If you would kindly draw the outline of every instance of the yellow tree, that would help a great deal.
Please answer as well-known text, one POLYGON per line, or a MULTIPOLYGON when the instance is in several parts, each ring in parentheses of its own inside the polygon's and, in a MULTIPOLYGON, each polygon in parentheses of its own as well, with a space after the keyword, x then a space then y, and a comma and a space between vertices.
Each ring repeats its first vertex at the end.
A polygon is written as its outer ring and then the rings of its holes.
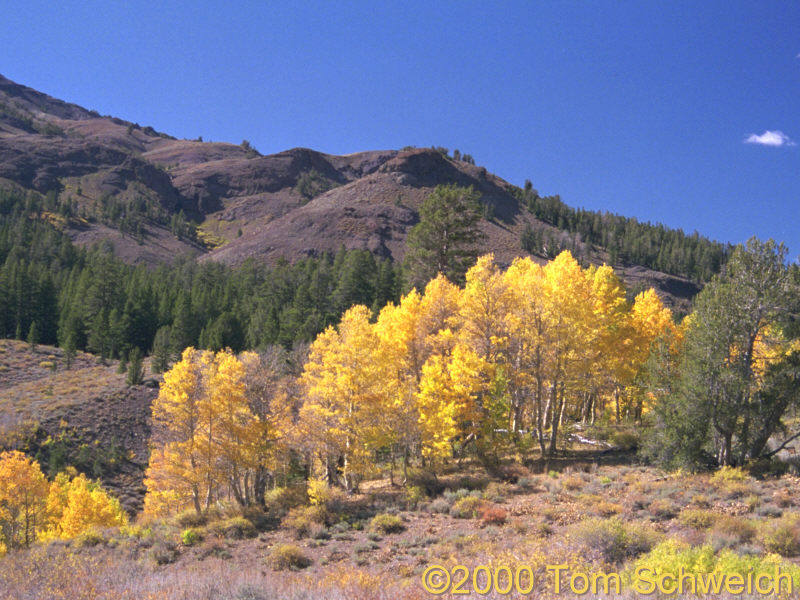
POLYGON ((117 499, 106 492, 99 483, 88 479, 82 474, 70 478, 67 473, 60 473, 51 484, 47 501, 48 527, 42 536, 46 539, 58 538, 63 539, 70 539, 92 528, 118 527, 127 524, 127 518, 117 499))
POLYGON ((668 334, 670 338, 681 338, 674 324, 672 312, 662 302, 654 290, 651 288, 636 295, 630 316, 630 321, 633 332, 630 350, 624 354, 628 359, 626 367, 626 384, 632 386, 633 400, 633 418, 639 421, 643 413, 645 392, 642 385, 635 385, 643 378, 643 370, 655 343, 661 336, 668 334))
POLYGON ((452 454, 454 442, 458 439, 465 440, 468 436, 476 434, 481 423, 482 416, 478 406, 478 398, 487 388, 487 363, 472 350, 460 344, 455 346, 451 356, 432 355, 423 367, 419 390, 416 396, 423 456, 433 460, 446 457, 452 454))
POLYGON ((407 469, 412 449, 419 441, 419 418, 415 398, 422 375, 422 368, 430 353, 429 337, 431 333, 427 326, 430 322, 423 311, 423 298, 414 290, 402 298, 398 306, 389 304, 382 309, 374 326, 378 341, 378 349, 376 353, 376 362, 380 366, 378 374, 380 378, 380 425, 391 453, 390 481, 394 481, 395 448, 399 447, 402 458, 404 484, 407 476, 407 469))
POLYGON ((356 488, 360 479, 370 466, 371 455, 383 442, 379 425, 380 393, 378 386, 380 375, 376 355, 378 339, 369 320, 371 313, 367 307, 358 305, 351 308, 343 316, 337 329, 330 327, 318 337, 312 345, 301 379, 305 390, 306 400, 300 411, 299 426, 310 448, 324 465, 325 475, 331 484, 340 481, 337 472, 341 472, 342 484, 348 489, 356 488))
POLYGON ((460 341, 475 352, 484 362, 486 374, 486 387, 478 397, 478 405, 482 412, 482 431, 477 440, 481 457, 487 449, 495 455, 501 442, 508 437, 501 432, 517 429, 516 417, 519 413, 520 406, 514 406, 512 401, 520 401, 520 396, 516 390, 510 390, 509 382, 516 382, 517 378, 512 374, 513 366, 509 361, 508 347, 509 341, 508 318, 513 298, 503 273, 494 262, 492 253, 480 257, 472 268, 467 272, 465 286, 460 299, 461 328, 459 337, 460 341))
POLYGON ((48 484, 37 462, 17 451, 0 453, 0 541, 4 547, 11 548, 28 545, 36 539, 38 529, 44 526, 44 521, 48 484))
POLYGON ((198 513, 202 512, 204 499, 207 506, 210 501, 211 488, 207 485, 214 465, 207 452, 203 452, 203 436, 202 413, 205 391, 203 377, 206 361, 202 361, 202 353, 190 347, 185 349, 180 360, 166 373, 158 395, 152 405, 152 413, 156 448, 152 451, 149 465, 145 475, 145 484, 148 490, 145 500, 145 512, 159 513, 177 503, 182 509, 189 503, 198 513))
POLYGON ((250 411, 255 419, 253 436, 251 441, 254 445, 252 451, 255 461, 250 482, 252 489, 252 496, 256 503, 263 505, 268 480, 282 463, 288 463, 289 445, 289 432, 293 429, 294 401, 293 394, 294 382, 288 371, 288 359, 282 349, 273 348, 263 353, 245 352, 240 357, 245 373, 245 393, 250 411))
POLYGON ((626 299, 624 285, 607 264, 597 268, 591 267, 585 272, 591 287, 592 317, 590 336, 592 342, 586 347, 584 375, 586 379, 581 414, 584 421, 593 421, 598 401, 605 394, 612 392, 619 421, 619 401, 621 388, 629 383, 626 369, 635 341, 634 329, 631 324, 631 308, 626 299))
POLYGON ((547 338, 549 324, 544 301, 544 272, 542 267, 526 257, 516 259, 506 271, 504 276, 510 297, 507 315, 508 341, 509 386, 513 411, 512 432, 524 427, 522 418, 526 413, 539 442, 542 452, 546 452, 543 432, 544 416, 544 406, 543 402, 548 355, 547 338))
POLYGON ((246 394, 245 369, 240 360, 228 349, 217 353, 208 367, 205 385, 207 396, 201 404, 202 426, 206 430, 212 445, 214 458, 213 463, 215 473, 211 476, 218 484, 227 486, 237 503, 242 507, 251 503, 249 480, 258 463, 258 423, 250 408, 246 394))
POLYGON ((440 274, 427 284, 420 306, 423 322, 423 328, 427 333, 426 341, 431 354, 447 355, 452 352, 455 341, 453 336, 444 334, 444 332, 457 332, 460 327, 459 305, 461 292, 459 288, 447 280, 445 276, 440 274))
POLYGON ((548 450, 549 455, 555 454, 558 431, 570 398, 575 399, 585 387, 586 379, 584 375, 587 367, 586 352, 593 340, 593 308, 591 284, 580 266, 568 251, 564 251, 544 267, 544 288, 545 318, 549 321, 546 342, 552 355, 547 368, 550 395, 545 411, 545 416, 552 430, 548 450))

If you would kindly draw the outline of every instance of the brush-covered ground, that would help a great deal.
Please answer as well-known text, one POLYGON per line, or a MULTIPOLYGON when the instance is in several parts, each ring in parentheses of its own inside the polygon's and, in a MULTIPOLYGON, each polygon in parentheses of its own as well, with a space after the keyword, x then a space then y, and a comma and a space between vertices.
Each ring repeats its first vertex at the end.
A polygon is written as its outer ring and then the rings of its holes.
MULTIPOLYGON (((800 585, 800 498, 797 494, 799 478, 787 475, 753 475, 735 469, 709 474, 667 474, 650 467, 577 464, 558 472, 535 474, 514 463, 493 478, 473 465, 434 477, 414 471, 406 488, 391 487, 387 480, 366 482, 357 494, 346 495, 323 486, 311 491, 316 503, 311 505, 306 484, 269 491, 266 511, 217 507, 201 518, 192 511, 164 520, 142 519, 124 528, 89 533, 69 542, 52 542, 0 558, 0 599, 176 599, 211 600, 431 598, 420 582, 429 565, 511 567, 530 566, 535 578, 530 598, 573 597, 567 578, 557 595, 547 565, 568 564, 573 571, 619 573, 625 581, 640 565, 698 573, 773 572, 776 563, 800 585)), ((640 598, 627 586, 619 594, 597 594, 590 597, 640 598)), ((523 597, 513 590, 510 596, 493 592, 483 597, 523 597)), ((462 587, 477 598, 471 579, 462 587)), ((724 592, 713 597, 734 597, 724 592)))
POLYGON ((0 339, 0 449, 20 449, 37 458, 45 472, 52 476, 69 464, 93 478, 99 478, 105 487, 117 496, 130 515, 141 510, 145 491, 142 481, 149 455, 148 442, 150 435, 149 419, 151 402, 157 396, 160 377, 152 375, 148 358, 144 362, 144 385, 127 386, 125 371, 120 372, 118 361, 103 361, 94 355, 79 351, 68 367, 62 349, 45 345, 32 346, 19 340, 0 339))

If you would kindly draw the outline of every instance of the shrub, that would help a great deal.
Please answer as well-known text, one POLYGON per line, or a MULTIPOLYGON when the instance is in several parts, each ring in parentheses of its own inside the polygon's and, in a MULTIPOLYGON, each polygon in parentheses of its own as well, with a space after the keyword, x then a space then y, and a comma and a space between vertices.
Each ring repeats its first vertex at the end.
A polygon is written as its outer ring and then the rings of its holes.
POLYGON ((104 544, 106 541, 101 532, 96 529, 90 529, 81 533, 76 537, 74 539, 74 545, 79 548, 90 547, 96 546, 100 544, 104 544))
POLYGON ((354 548, 354 553, 360 554, 379 549, 380 548, 379 544, 378 544, 373 541, 369 541, 361 544, 357 544, 354 548))
POLYGON ((623 507, 619 504, 602 500, 592 505, 591 511, 598 515, 604 517, 608 517, 619 514, 623 511, 623 507))
POLYGON ((501 525, 505 523, 507 518, 507 513, 502 507, 487 505, 482 508, 480 512, 480 518, 483 525, 501 525))
POLYGON ((680 513, 678 520, 683 524, 698 529, 707 529, 713 525, 716 519, 717 515, 710 510, 702 509, 685 509, 680 513))
POLYGON ((782 508, 787 508, 793 505, 793 498, 791 493, 786 489, 782 489, 774 492, 773 495, 773 499, 776 505, 782 508))
POLYGON ((770 518, 778 518, 782 516, 783 512, 781 509, 773 505, 765 505, 757 508, 757 514, 760 516, 770 518))
POLYGON ((506 488, 502 485, 495 482, 492 482, 487 486, 483 492, 483 498, 491 502, 500 503, 505 502, 505 492, 504 494, 506 488))
POLYGON ((296 486, 274 488, 265 494, 265 504, 267 508, 280 513, 284 513, 295 507, 301 506, 306 504, 308 499, 307 489, 303 486, 298 485, 296 486))
POLYGON ((476 518, 485 503, 482 499, 471 496, 467 496, 456 501, 450 509, 450 514, 457 518, 476 518))
POLYGON ((196 544, 200 541, 202 541, 202 536, 199 531, 195 529, 190 528, 185 530, 181 533, 181 541, 183 545, 188 547, 192 546, 196 544))
POLYGON ((634 524, 628 524, 615 517, 610 519, 589 518, 572 526, 571 531, 571 536, 588 549, 598 552, 605 561, 611 563, 619 563, 648 551, 655 545, 657 538, 655 534, 644 525, 634 524))
POLYGON ((439 495, 444 489, 444 486, 438 479, 434 473, 424 469, 412 469, 407 472, 406 486, 419 487, 424 490, 427 496, 432 497, 439 495))
POLYGON ((451 506, 451 502, 445 498, 437 498, 431 502, 428 506, 428 512, 434 513, 445 514, 449 512, 451 506))
POLYGON ((519 482, 522 479, 530 477, 530 471, 518 462, 514 462, 500 467, 498 474, 501 479, 505 482, 514 484, 519 482))
POLYGON ((745 499, 745 503, 747 506, 749 511, 752 512, 761 505, 761 499, 757 494, 752 494, 745 499))
POLYGON ((713 485, 720 486, 732 482, 742 482, 748 479, 748 473, 739 467, 735 467, 723 466, 718 471, 713 474, 710 480, 713 485))
POLYGON ((173 522, 178 526, 182 528, 195 528, 204 526, 209 521, 205 514, 199 514, 194 510, 188 510, 177 514, 173 519, 173 522))
POLYGON ((370 530, 378 533, 385 534, 398 533, 404 530, 405 526, 400 516, 384 513, 375 516, 370 523, 370 530))
POLYGON ((668 539, 655 547, 647 554, 639 558, 631 568, 629 573, 634 574, 638 569, 646 569, 652 573, 667 574, 678 577, 682 567, 685 574, 696 575, 711 573, 738 573, 746 579, 751 572, 754 578, 763 573, 774 578, 776 566, 780 565, 781 573, 787 573, 793 581, 793 586, 800 584, 800 567, 777 560, 775 556, 741 555, 729 549, 722 550, 717 555, 710 544, 699 547, 692 547, 675 539, 668 539))
POLYGON ((797 517, 764 522, 759 529, 759 540, 767 551, 776 553, 786 557, 797 556, 800 552, 800 526, 797 517))
POLYGON ((295 538, 299 539, 308 536, 313 524, 324 525, 329 525, 329 515, 323 506, 310 506, 308 507, 297 507, 291 510, 288 515, 284 518, 283 525, 294 532, 295 538))
POLYGON ((533 477, 522 477, 516 482, 517 488, 521 491, 531 491, 535 487, 536 481, 533 477))
POLYGON ((576 475, 570 475, 563 480, 562 484, 564 488, 570 491, 575 491, 584 487, 586 483, 580 476, 576 475))
POLYGON ((326 481, 313 478, 309 480, 307 490, 308 500, 312 506, 321 506, 330 511, 335 512, 339 511, 344 500, 344 495, 342 490, 330 486, 326 481))
POLYGON ((648 507, 648 511, 656 520, 668 520, 674 518, 678 513, 678 508, 672 501, 664 499, 657 499, 650 503, 648 507))
POLYGON ((255 526, 257 530, 262 531, 270 530, 275 528, 279 521, 274 513, 265 512, 263 508, 258 506, 252 506, 241 509, 241 515, 255 526))
POLYGON ((300 570, 310 566, 312 561, 307 557, 299 547, 293 544, 281 544, 274 547, 267 559, 268 564, 275 570, 300 570))
POLYGON ((479 475, 463 475, 457 479, 457 486, 471 491, 481 490, 485 488, 489 485, 490 481, 487 476, 479 475))
POLYGON ((219 537, 227 539, 242 539, 254 537, 257 535, 256 527, 248 520, 241 516, 239 517, 234 517, 215 522, 209 525, 207 529, 211 533, 219 537))
POLYGON ((721 487, 721 491, 723 491, 728 499, 741 498, 749 494, 753 491, 752 487, 748 483, 739 481, 732 481, 721 487))
POLYGON ((158 541, 153 547, 150 552, 151 557, 157 565, 163 565, 170 564, 176 561, 179 555, 176 545, 170 541, 158 541))
POLYGON ((721 515, 716 520, 713 526, 712 537, 712 544, 715 549, 728 548, 739 548, 753 540, 756 533, 756 527, 748 521, 740 518, 728 515, 721 515))
POLYGON ((411 508, 416 508, 421 501, 427 497, 426 494, 425 489, 420 486, 410 486, 405 489, 405 493, 404 493, 406 505, 411 508))
POLYGON ((696 506, 700 508, 710 508, 711 503, 705 495, 699 494, 692 497, 691 503, 696 506))
POLYGON ((616 431, 611 434, 609 441, 615 446, 624 450, 628 451, 637 449, 641 442, 639 433, 634 430, 623 430, 621 431, 616 431))

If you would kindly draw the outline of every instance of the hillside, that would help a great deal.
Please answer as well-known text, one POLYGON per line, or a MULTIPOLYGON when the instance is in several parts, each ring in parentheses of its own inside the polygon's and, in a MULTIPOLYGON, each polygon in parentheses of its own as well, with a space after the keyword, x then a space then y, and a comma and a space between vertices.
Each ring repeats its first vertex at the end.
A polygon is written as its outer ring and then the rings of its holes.
POLYGON ((20 447, 38 458, 49 472, 55 473, 66 465, 73 465, 90 476, 99 478, 120 500, 124 508, 132 514, 141 510, 144 493, 142 478, 149 454, 148 441, 150 436, 149 407, 157 392, 157 382, 153 379, 145 380, 146 385, 126 386, 125 375, 117 372, 117 360, 104 365, 96 356, 79 352, 70 367, 65 366, 63 350, 42 344, 33 349, 27 344, 13 340, 0 340, 0 447, 20 447))
POLYGON ((689 246, 689 260, 672 260, 673 248, 661 248, 660 262, 653 258, 639 264, 625 253, 603 246, 627 234, 602 214, 595 228, 608 229, 614 235, 588 235, 581 226, 536 208, 520 189, 468 161, 454 159, 438 148, 375 151, 335 156, 300 147, 264 157, 244 141, 241 145, 176 139, 147 127, 71 105, 0 77, 0 183, 46 195, 66 218, 63 228, 73 242, 84 247, 100 241, 112 242, 115 254, 128 263, 154 265, 182 256, 237 265, 252 257, 274 264, 280 257, 293 261, 343 247, 367 250, 380 257, 402 260, 407 232, 417 222, 420 203, 439 184, 471 185, 482 193, 488 216, 481 225, 486 235, 482 251, 492 251, 503 265, 530 251, 542 261, 553 256, 553 247, 567 248, 587 262, 598 264, 612 260, 629 287, 655 286, 667 303, 685 310, 688 300, 699 290, 698 282, 720 262, 716 258, 694 276, 695 255, 707 250, 680 233, 675 235, 689 246), (523 251, 521 238, 530 235, 523 251))

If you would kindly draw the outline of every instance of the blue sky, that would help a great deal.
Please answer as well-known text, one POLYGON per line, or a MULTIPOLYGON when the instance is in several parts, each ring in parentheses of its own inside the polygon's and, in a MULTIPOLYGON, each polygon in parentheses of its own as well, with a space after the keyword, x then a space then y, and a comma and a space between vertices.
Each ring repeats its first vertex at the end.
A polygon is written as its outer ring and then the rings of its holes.
POLYGON ((741 242, 754 234, 786 241, 794 258, 800 249, 800 77, 800 3, 711 1, 505 2, 434 1, 420 2, 320 2, 7 2, 3 7, 0 29, 5 49, 0 55, 0 73, 13 80, 90 108, 182 137, 238 143, 246 138, 263 154, 301 145, 332 153, 438 144, 473 154, 478 164, 520 186, 527 177, 542 194, 559 194, 569 204, 662 222, 724 241, 741 242))

